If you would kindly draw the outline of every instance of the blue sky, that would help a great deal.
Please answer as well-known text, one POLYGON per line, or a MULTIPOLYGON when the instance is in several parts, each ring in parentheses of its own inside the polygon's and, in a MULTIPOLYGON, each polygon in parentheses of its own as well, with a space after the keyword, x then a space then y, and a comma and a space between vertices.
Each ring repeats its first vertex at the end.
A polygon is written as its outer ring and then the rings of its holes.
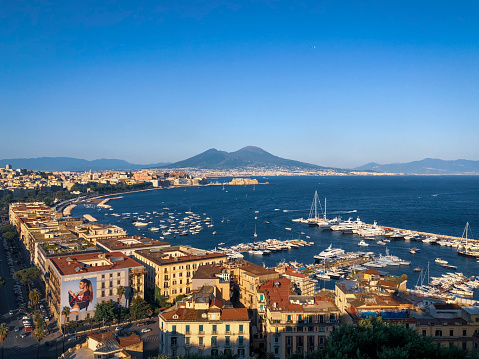
POLYGON ((0 158, 67 156, 88 159, 117 158, 136 163, 171 162, 181 160, 212 148, 231 152, 248 145, 258 146, 278 156, 326 166, 353 167, 374 161, 379 163, 406 162, 427 158, 479 160, 479 4, 475 1, 151 1, 0 1, 0 158))

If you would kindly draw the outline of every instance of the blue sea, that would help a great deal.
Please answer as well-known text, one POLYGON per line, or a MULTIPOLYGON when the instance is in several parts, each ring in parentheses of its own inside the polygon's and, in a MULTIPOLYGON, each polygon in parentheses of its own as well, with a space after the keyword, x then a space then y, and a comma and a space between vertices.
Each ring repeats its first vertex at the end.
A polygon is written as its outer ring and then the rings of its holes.
MULTIPOLYGON (((152 214, 148 219, 153 222, 147 227, 137 228, 127 219, 110 215, 137 212, 141 215, 153 211, 174 213, 177 218, 185 217, 184 211, 190 211, 213 220, 214 228, 204 228, 198 235, 164 237, 173 245, 182 244, 204 249, 213 249, 223 242, 228 246, 273 238, 282 240, 299 238, 315 242, 314 246, 300 248, 264 256, 245 255, 245 259, 271 268, 281 261, 295 261, 306 264, 314 263, 314 256, 331 244, 347 251, 371 251, 378 255, 385 252, 385 247, 368 240, 369 247, 359 247, 360 236, 350 234, 344 234, 292 222, 296 218, 308 218, 315 191, 317 191, 324 211, 324 198, 327 198, 327 214, 329 218, 339 216, 345 219, 358 217, 369 224, 376 220, 379 225, 461 237, 468 221, 474 238, 479 229, 479 176, 392 176, 370 177, 254 177, 260 182, 270 182, 264 185, 248 186, 211 186, 165 189, 126 194, 120 199, 113 199, 108 203, 114 210, 100 210, 79 205, 75 208, 72 215, 79 217, 87 213, 98 219, 98 223, 108 223, 118 225, 126 229, 130 235, 142 235, 160 240, 161 232, 153 233, 146 228, 154 226, 159 228, 161 218, 152 214), (255 225, 258 237, 254 239, 255 225)), ((461 272, 468 276, 479 275, 479 263, 474 259, 458 256, 454 248, 428 244, 419 242, 392 241, 386 246, 391 253, 411 262, 410 266, 387 267, 380 269, 395 275, 408 274, 408 288, 413 288, 420 274, 412 272, 415 267, 425 268, 429 265, 431 276, 438 276, 452 270, 443 268, 434 263, 436 257, 442 258, 457 266, 457 272, 461 272), (408 252, 413 246, 422 250, 414 255, 408 252)), ((334 281, 322 283, 326 288, 334 288, 334 281)), ((221 182, 230 180, 228 178, 208 179, 221 182)))

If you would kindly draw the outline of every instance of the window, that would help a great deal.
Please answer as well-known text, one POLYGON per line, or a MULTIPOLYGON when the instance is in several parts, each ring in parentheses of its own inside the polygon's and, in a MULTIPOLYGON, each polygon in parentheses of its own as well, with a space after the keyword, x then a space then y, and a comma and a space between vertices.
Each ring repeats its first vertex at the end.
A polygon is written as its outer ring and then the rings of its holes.
POLYGON ((164 276, 164 280, 168 280, 168 276, 166 273, 164 276))
POLYGON ((216 336, 212 336, 211 339, 211 345, 212 347, 216 347, 217 345, 217 338, 216 336))
POLYGON ((190 333, 190 325, 186 325, 186 333, 190 333))
POLYGON ((120 285, 121 281, 119 280, 117 280, 117 285, 120 285))
POLYGON ((292 316, 291 315, 287 315, 287 321, 290 322, 292 321, 292 316))
POLYGON ((244 344, 244 338, 243 336, 239 336, 238 339, 238 344, 241 346, 245 345, 244 344))
POLYGON ((172 332, 175 333, 176 333, 176 325, 172 325, 172 332))
POLYGON ((260 296, 260 301, 263 301, 264 300, 264 296, 262 293, 260 296))
POLYGON ((185 337, 185 345, 188 345, 186 346, 190 345, 190 337, 185 337))
POLYGON ((227 333, 230 332, 230 326, 228 323, 226 326, 226 331, 227 333))
POLYGON ((437 337, 441 337, 442 335, 442 330, 436 330, 435 333, 436 338, 437 337))
POLYGON ((199 337, 198 339, 199 345, 203 345, 203 340, 204 338, 203 337, 199 337))
POLYGON ((319 345, 324 345, 324 337, 323 336, 319 336, 319 345))
POLYGON ((243 324, 239 325, 239 332, 242 333, 243 333, 243 325, 241 325, 243 324))
POLYGON ((109 295, 112 296, 113 295, 113 291, 111 288, 109 291, 109 295))
POLYGON ((119 272, 117 272, 117 277, 120 277, 121 273, 119 272))
POLYGON ((287 326, 286 328, 286 332, 292 332, 293 330, 291 326, 287 326))
POLYGON ((244 349, 238 349, 238 357, 243 358, 245 356, 245 352, 244 349))
POLYGON ((105 292, 106 291, 102 290, 102 297, 105 297, 105 292))
POLYGON ((218 349, 211 349, 211 356, 213 357, 218 356, 218 349))
POLYGON ((230 336, 226 336, 225 339, 225 345, 228 346, 230 345, 230 336))
POLYGON ((177 337, 172 337, 171 340, 171 346, 176 346, 177 344, 177 337))
POLYGON ((286 346, 292 346, 292 336, 287 336, 286 339, 286 346))
POLYGON ((112 278, 113 277, 113 273, 110 273, 109 277, 112 278))
POLYGON ((213 334, 217 333, 217 325, 212 325, 212 330, 213 334))
POLYGON ((424 336, 428 335, 427 334, 426 330, 422 330, 422 335, 424 336))
POLYGON ((454 336, 454 331, 455 330, 451 329, 449 335, 450 336, 454 336))
POLYGON ((279 348, 277 347, 275 347, 275 354, 278 355, 279 353, 279 348))
POLYGON ((204 330, 203 325, 199 325, 199 332, 203 332, 204 330))
POLYGON ((463 330, 463 336, 467 336, 467 330, 463 330))
POLYGON ((264 310, 264 306, 262 303, 260 306, 260 310, 263 311, 264 310))
POLYGON ((102 274, 102 279, 105 279, 105 274, 102 274))

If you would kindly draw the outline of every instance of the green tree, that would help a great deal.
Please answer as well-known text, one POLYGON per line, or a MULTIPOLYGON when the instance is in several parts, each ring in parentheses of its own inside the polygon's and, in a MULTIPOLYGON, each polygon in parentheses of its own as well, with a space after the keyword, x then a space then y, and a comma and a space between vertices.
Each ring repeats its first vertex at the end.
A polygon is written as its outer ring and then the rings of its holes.
POLYGON ((95 313, 94 317, 95 321, 102 322, 107 322, 112 321, 115 319, 116 315, 115 310, 115 306, 112 300, 108 301, 107 301, 97 304, 95 308, 95 313))
POLYGON ((95 321, 93 317, 89 317, 85 319, 84 322, 89 325, 90 325, 90 332, 91 334, 93 324, 95 321))
POLYGON ((0 277, 0 289, 4 284, 5 286, 6 280, 4 278, 0 277))
POLYGON ((38 278, 40 277, 42 273, 41 272, 38 268, 34 267, 29 267, 31 268, 26 268, 18 271, 13 274, 13 278, 18 281, 27 286, 28 286, 28 290, 30 291, 30 284, 33 280, 38 278))
POLYGON ((68 306, 64 306, 61 313, 64 317, 64 325, 62 326, 63 342, 63 352, 65 352, 64 343, 65 333, 64 326, 66 325, 67 319, 70 313, 70 308, 68 306))
POLYGON ((35 327, 36 327, 34 332, 33 335, 37 341, 37 359, 38 359, 39 353, 40 341, 46 336, 45 327, 45 323, 42 317, 39 312, 35 312, 34 317, 35 327))
POLYGON ((120 324, 121 320, 121 304, 120 304, 122 296, 124 295, 125 291, 125 287, 121 286, 120 285, 117 289, 118 301, 118 321, 120 324))
POLYGON ((0 227, 0 232, 4 233, 9 232, 16 232, 16 227, 10 224, 5 224, 0 227))
POLYGON ((142 298, 138 297, 135 297, 132 301, 130 308, 130 315, 133 320, 145 318, 151 312, 151 308, 149 304, 142 298))
POLYGON ((36 306, 39 301, 41 297, 41 293, 36 289, 34 289, 29 292, 29 299, 31 303, 31 307, 34 308, 36 308, 36 306))
POLYGON ((0 341, 2 345, 2 358, 4 358, 3 348, 3 344, 5 339, 7 336, 9 332, 9 328, 7 324, 5 323, 1 323, 0 326, 0 341))
POLYGON ((336 359, 356 358, 367 359, 418 359, 427 358, 442 359, 451 358, 464 359, 469 357, 467 352, 455 347, 450 348, 438 347, 433 341, 431 337, 427 337, 421 336, 415 331, 402 325, 392 324, 384 321, 379 317, 374 316, 369 318, 360 320, 357 326, 349 325, 344 325, 337 330, 333 332, 330 338, 326 343, 324 349, 307 356, 307 359, 319 358, 336 359))

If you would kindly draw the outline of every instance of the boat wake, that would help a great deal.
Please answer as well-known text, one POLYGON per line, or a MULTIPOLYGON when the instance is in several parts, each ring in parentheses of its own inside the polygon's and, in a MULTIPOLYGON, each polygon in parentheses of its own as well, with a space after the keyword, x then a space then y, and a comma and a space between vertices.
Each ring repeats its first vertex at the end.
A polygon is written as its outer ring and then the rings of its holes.
POLYGON ((330 212, 333 214, 342 214, 355 213, 358 211, 356 210, 353 210, 349 211, 340 211, 330 212))

